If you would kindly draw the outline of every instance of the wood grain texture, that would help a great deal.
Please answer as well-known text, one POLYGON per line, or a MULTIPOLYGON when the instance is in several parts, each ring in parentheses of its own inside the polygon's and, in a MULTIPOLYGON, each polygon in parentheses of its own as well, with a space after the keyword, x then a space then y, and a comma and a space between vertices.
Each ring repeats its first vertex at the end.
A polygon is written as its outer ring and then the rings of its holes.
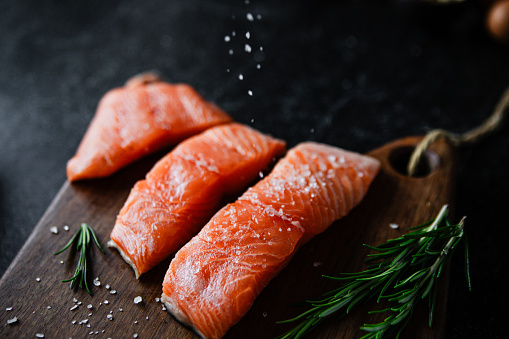
MULTIPOLYGON (((91 256, 93 267, 89 274, 92 279, 99 276, 101 287, 91 286, 93 297, 80 289, 70 290, 68 284, 61 284, 60 280, 72 276, 78 257, 67 252, 57 256, 52 255, 68 241, 81 222, 86 222, 93 226, 101 243, 105 246, 117 215, 134 183, 143 177, 157 159, 156 155, 131 166, 108 178, 74 184, 65 183, 23 247, 0 281, 0 323, 0 338, 33 338, 36 333, 44 334, 46 338, 91 337, 131 338, 136 334, 141 338, 197 338, 194 333, 180 324, 162 309, 162 304, 155 301, 161 294, 161 284, 170 259, 136 281, 132 270, 114 250, 107 250, 106 256, 94 249, 91 256), (144 299, 142 303, 134 304, 133 299, 139 295, 144 299), (58 227, 59 234, 52 234, 49 228, 54 225, 58 227), (7 319, 18 318, 15 324, 6 325, 7 319), (73 297, 81 303, 75 310, 70 310, 75 304, 73 297), (70 225, 70 232, 65 232, 62 225, 70 225), (110 313, 114 320, 107 318, 110 313)), ((321 277, 322 274, 333 275, 361 270, 365 267, 363 262, 369 252, 362 244, 377 244, 406 233, 408 228, 431 219, 445 203, 453 204, 456 156, 454 151, 446 142, 436 142, 430 149, 436 156, 437 166, 429 175, 417 178, 410 178, 397 172, 391 164, 398 154, 415 146, 420 137, 409 137, 384 146, 370 153, 381 161, 382 165, 380 172, 362 203, 347 216, 313 239, 301 249, 286 268, 264 290, 246 316, 227 333, 226 338, 271 338, 283 332, 290 325, 277 325, 276 321, 286 319, 300 313, 301 309, 291 305, 308 298, 315 297, 334 287, 334 283, 321 277), (389 228, 390 223, 399 224, 399 229, 389 228)), ((384 314, 368 315, 367 311, 384 307, 375 303, 360 306, 340 322, 334 315, 324 322, 313 334, 312 338, 357 338, 365 334, 357 328, 363 324, 382 321, 384 314)), ((434 329, 427 328, 426 307, 418 307, 413 320, 408 326, 405 338, 438 338, 443 337, 447 291, 447 273, 442 277, 434 329)))

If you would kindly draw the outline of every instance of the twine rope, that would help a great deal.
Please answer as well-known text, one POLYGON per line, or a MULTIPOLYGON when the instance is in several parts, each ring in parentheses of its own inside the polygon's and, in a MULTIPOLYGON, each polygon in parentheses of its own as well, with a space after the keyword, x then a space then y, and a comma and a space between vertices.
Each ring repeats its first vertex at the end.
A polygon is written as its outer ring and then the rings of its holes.
POLYGON ((467 144, 472 144, 477 142, 484 137, 491 134, 499 128, 500 128, 506 115, 509 111, 509 87, 504 92, 490 117, 477 127, 462 134, 457 134, 441 129, 435 129, 429 132, 415 148, 410 158, 407 168, 409 176, 414 176, 418 164, 423 154, 430 145, 440 138, 444 138, 454 146, 461 146, 467 144))

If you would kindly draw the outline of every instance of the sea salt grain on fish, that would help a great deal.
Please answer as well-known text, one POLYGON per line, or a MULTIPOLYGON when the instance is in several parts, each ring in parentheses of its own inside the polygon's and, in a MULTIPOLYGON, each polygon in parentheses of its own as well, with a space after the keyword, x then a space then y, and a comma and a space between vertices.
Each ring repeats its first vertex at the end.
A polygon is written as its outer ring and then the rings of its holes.
POLYGON ((270 174, 244 193, 237 201, 222 208, 197 235, 178 251, 171 263, 164 280, 162 300, 169 311, 180 321, 194 328, 199 335, 205 338, 222 338, 231 326, 238 322, 250 308, 258 294, 287 264, 299 248, 317 234, 323 232, 336 220, 344 216, 362 200, 381 165, 376 159, 322 144, 309 142, 300 144, 289 151, 285 157, 278 162, 270 174), (341 165, 332 159, 346 158, 345 163, 341 165), (290 230, 286 232, 278 232, 279 228, 290 230), (334 175, 327 175, 328 171, 332 171, 334 175))

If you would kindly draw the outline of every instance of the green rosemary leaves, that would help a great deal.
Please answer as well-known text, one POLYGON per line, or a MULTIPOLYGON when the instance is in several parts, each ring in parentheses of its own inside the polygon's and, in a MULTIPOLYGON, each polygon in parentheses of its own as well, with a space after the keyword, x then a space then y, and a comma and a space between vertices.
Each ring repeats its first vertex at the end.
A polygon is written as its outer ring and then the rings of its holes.
MULTIPOLYGON (((447 261, 451 256, 458 244, 464 236, 464 218, 457 224, 450 224, 447 219, 448 206, 444 205, 435 219, 412 229, 412 232, 375 247, 364 245, 374 251, 366 262, 370 265, 365 271, 345 274, 339 277, 325 277, 329 279, 337 280, 342 283, 338 288, 326 293, 319 298, 306 301, 310 308, 296 317, 278 323, 300 322, 295 327, 277 338, 299 338, 310 332, 326 317, 334 313, 341 311, 343 315, 348 314, 354 306, 372 299, 388 299, 391 306, 380 311, 376 311, 371 313, 385 312, 390 314, 382 323, 364 325, 360 328, 368 333, 362 338, 382 338, 384 334, 394 334, 399 335, 409 320, 413 312, 414 306, 420 299, 429 298, 429 326, 431 327, 435 308, 437 289, 437 281, 447 261)), ((468 247, 465 241, 466 274, 469 290, 471 287, 468 265, 468 247)))
POLYGON ((77 239, 77 244, 76 248, 80 253, 77 267, 74 276, 61 282, 71 282, 70 287, 71 289, 75 286, 76 282, 79 282, 78 286, 81 288, 86 288, 86 289, 90 295, 91 293, 87 283, 87 272, 88 268, 87 263, 87 252, 92 238, 97 246, 103 254, 105 254, 104 250, 100 245, 96 236, 92 228, 86 223, 82 223, 79 229, 67 244, 59 251, 53 255, 57 255, 61 253, 71 246, 77 239))

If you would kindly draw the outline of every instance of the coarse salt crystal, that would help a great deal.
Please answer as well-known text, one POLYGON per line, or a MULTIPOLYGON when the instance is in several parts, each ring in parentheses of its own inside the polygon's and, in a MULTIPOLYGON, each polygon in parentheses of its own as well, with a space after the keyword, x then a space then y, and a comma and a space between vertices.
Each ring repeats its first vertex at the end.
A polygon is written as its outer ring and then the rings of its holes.
POLYGON ((250 90, 248 90, 248 94, 249 96, 253 96, 253 92, 250 90))
POLYGON ((75 298, 73 298, 73 302, 76 303, 79 301, 75 298))
POLYGON ((136 332, 133 336, 133 338, 138 338, 138 334, 136 332))
POLYGON ((155 298, 156 303, 157 302, 160 302, 160 298, 155 298))
POLYGON ((90 304, 88 305, 87 306, 88 310, 89 309, 93 308, 93 306, 94 305, 90 304))
POLYGON ((80 301, 78 301, 77 305, 81 305, 83 303, 80 301))
POLYGON ((245 35, 246 37, 246 39, 250 39, 251 35, 250 37, 250 33, 248 30, 245 35))
POLYGON ((108 320, 112 321, 113 319, 113 318, 112 314, 107 314, 107 316, 106 316, 108 320))
POLYGON ((231 55, 235 54, 234 53, 232 49, 231 49, 227 52, 231 55))
POLYGON ((104 303, 105 304, 109 304, 109 301, 108 300, 104 300, 103 304, 104 303))
POLYGON ((318 267, 322 265, 322 263, 320 262, 314 262, 313 265, 314 267, 318 267))
POLYGON ((134 324, 137 324, 138 322, 139 321, 134 321, 134 324))
POLYGON ((70 323, 75 324, 76 324, 76 320, 74 320, 70 323))
POLYGON ((147 315, 146 320, 149 320, 149 317, 147 315))
POLYGON ((267 315, 267 312, 263 312, 262 315, 263 317, 267 317, 268 313, 267 315))
POLYGON ((7 313, 8 311, 12 311, 13 308, 11 307, 7 307, 6 309, 7 313))
POLYGON ((248 44, 245 44, 245 49, 244 47, 245 52, 250 53, 252 51, 252 47, 248 44))
POLYGON ((119 312, 122 312, 124 310, 121 308, 119 308, 119 312))
POLYGON ((142 301, 142 297, 140 296, 138 296, 134 298, 134 303, 137 304, 141 302, 142 301))
POLYGON ((64 262, 62 261, 60 261, 60 264, 64 264, 64 262))
POLYGON ((51 309, 51 306, 47 306, 47 309, 51 309))
POLYGON ((116 290, 111 290, 110 293, 111 294, 113 295, 116 294, 116 290))
POLYGON ((391 223, 390 222, 389 227, 393 229, 398 229, 399 227, 399 225, 395 223, 391 223))
POLYGON ((239 80, 243 80, 244 79, 243 74, 239 74, 238 78, 239 80))
POLYGON ((93 280, 93 284, 96 286, 100 286, 101 284, 100 280, 99 282, 99 277, 97 277, 93 280))
POLYGON ((106 289, 110 289, 110 285, 108 284, 106 284, 105 287, 106 289))
POLYGON ((37 338, 44 338, 44 334, 40 333, 38 333, 34 336, 37 338))
POLYGON ((85 319, 80 322, 82 324, 86 324, 88 321, 88 319, 85 319))
POLYGON ((78 305, 75 305, 68 310, 72 311, 74 310, 79 307, 78 306, 78 305))
POLYGON ((7 321, 7 325, 9 325, 17 322, 18 321, 17 317, 13 317, 12 319, 8 319, 7 321))
POLYGON ((69 231, 69 226, 68 225, 64 225, 63 228, 65 231, 69 231))
POLYGON ((163 304, 162 309, 162 311, 166 311, 166 308, 163 304))
POLYGON ((36 279, 37 282, 40 282, 41 280, 38 276, 36 279))
POLYGON ((247 13, 246 18, 248 19, 246 20, 253 21, 254 19, 254 18, 252 14, 251 13, 247 13))
POLYGON ((257 69, 260 69, 261 67, 260 63, 259 65, 258 63, 256 66, 257 69))
POLYGON ((93 313, 89 313, 88 315, 89 317, 93 315, 93 313))
POLYGON ((54 234, 58 234, 58 228, 56 226, 52 226, 50 229, 50 232, 54 234))
POLYGON ((229 42, 231 40, 230 36, 226 35, 224 38, 225 43, 226 42, 229 42))

